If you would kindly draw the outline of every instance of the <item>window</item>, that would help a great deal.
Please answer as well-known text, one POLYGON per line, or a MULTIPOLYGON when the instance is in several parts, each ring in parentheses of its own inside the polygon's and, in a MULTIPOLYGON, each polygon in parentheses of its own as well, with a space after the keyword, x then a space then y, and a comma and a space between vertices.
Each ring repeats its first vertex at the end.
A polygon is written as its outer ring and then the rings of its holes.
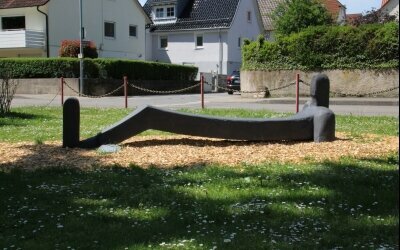
POLYGON ((241 37, 238 37, 238 46, 240 49, 242 45, 242 41, 241 37))
POLYGON ((113 22, 104 22, 104 36, 110 38, 115 38, 115 23, 113 22))
POLYGON ((164 8, 157 8, 156 11, 156 18, 163 18, 164 16, 164 8))
POLYGON ((132 37, 137 37, 137 26, 134 25, 130 25, 129 28, 129 36, 132 37))
POLYGON ((160 49, 167 49, 168 47, 168 37, 166 36, 160 36, 160 49))
POLYGON ((23 29, 25 29, 25 16, 15 16, 11 17, 2 17, 1 23, 3 31, 4 30, 23 29))
POLYGON ((251 23, 252 21, 252 15, 251 11, 247 11, 247 22, 251 23))
POLYGON ((196 35, 196 48, 203 48, 203 35, 196 35))
POLYGON ((173 18, 175 17, 175 6, 167 6, 165 7, 159 7, 155 8, 154 12, 155 14, 155 19, 173 18))
POLYGON ((168 7, 167 10, 167 17, 175 17, 175 8, 173 7, 168 7))

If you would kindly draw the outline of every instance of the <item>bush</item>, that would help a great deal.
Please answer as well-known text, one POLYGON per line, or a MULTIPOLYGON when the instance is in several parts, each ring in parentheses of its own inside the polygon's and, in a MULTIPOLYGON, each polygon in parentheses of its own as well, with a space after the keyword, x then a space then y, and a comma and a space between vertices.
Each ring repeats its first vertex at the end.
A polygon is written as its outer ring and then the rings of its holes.
MULTIPOLYGON (((62 57, 68 57, 77 58, 80 51, 80 41, 78 40, 64 40, 61 42, 61 46, 59 50, 59 56, 62 57)), ((96 45, 91 41, 84 41, 82 44, 83 50, 83 54, 84 58, 97 58, 98 56, 96 45)))
MULTIPOLYGON (((193 81, 197 74, 197 67, 170 64, 129 60, 103 59, 84 59, 84 73, 86 78, 122 79, 125 75, 132 80, 162 80, 193 81)), ((79 77, 79 59, 73 58, 6 58, 0 60, 0 69, 3 69, 10 73, 10 78, 53 78, 62 77, 75 78, 79 77)))
POLYGON ((243 51, 243 68, 249 70, 255 70, 259 69, 270 70, 290 69, 309 70, 340 69, 361 69, 397 68, 399 59, 398 55, 399 43, 399 24, 392 22, 384 24, 362 25, 358 27, 344 26, 327 26, 311 27, 301 32, 284 37, 278 37, 275 42, 260 41, 256 41, 244 46, 243 51))

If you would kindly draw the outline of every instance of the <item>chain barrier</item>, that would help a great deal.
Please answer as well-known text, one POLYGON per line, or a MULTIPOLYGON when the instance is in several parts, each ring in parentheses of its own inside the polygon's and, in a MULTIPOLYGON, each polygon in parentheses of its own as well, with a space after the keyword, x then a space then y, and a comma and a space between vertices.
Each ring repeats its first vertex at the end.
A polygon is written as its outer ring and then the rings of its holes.
POLYGON ((130 86, 134 88, 142 91, 147 92, 154 94, 175 94, 185 92, 189 90, 193 89, 199 86, 200 86, 201 83, 198 83, 192 86, 190 86, 186 88, 176 90, 166 91, 161 91, 153 90, 145 88, 135 85, 132 83, 128 83, 129 85, 130 86))
MULTIPOLYGON (((267 91, 271 92, 272 91, 280 90, 286 88, 287 88, 296 84, 296 82, 294 82, 283 86, 272 89, 269 89, 267 86, 265 90, 249 91, 234 90, 219 86, 217 86, 217 88, 225 91, 229 91, 237 93, 251 94, 258 93, 263 93, 267 91)), ((207 85, 212 86, 214 86, 213 85, 206 82, 207 85)))
POLYGON ((43 106, 45 107, 49 107, 50 105, 60 93, 61 91, 60 87, 59 89, 58 87, 58 92, 56 94, 51 100, 50 102, 43 106))
POLYGON ((101 98, 113 95, 115 93, 124 87, 124 84, 123 84, 117 88, 110 92, 99 96, 88 95, 81 93, 80 93, 77 91, 66 82, 64 80, 63 84, 64 84, 72 91, 76 94, 83 97, 92 98, 101 98))
MULTIPOLYGON (((131 87, 142 91, 154 94, 175 94, 182 93, 200 86, 201 82, 194 85, 181 89, 168 91, 163 91, 153 90, 146 88, 138 86, 132 83, 126 83, 131 87)), ((378 91, 363 93, 355 93, 357 94, 338 92, 340 91, 330 91, 331 94, 339 96, 358 97, 370 96, 390 92, 400 88, 399 86, 390 88, 378 91)), ((237 93, 250 94, 264 93, 267 91, 271 92, 287 88, 297 84, 293 82, 286 85, 281 86, 276 88, 270 89, 267 87, 263 90, 251 91, 247 91, 235 90, 220 86, 216 87, 221 90, 226 91, 237 93)), ((65 81, 62 82, 72 91, 76 94, 83 97, 94 98, 101 98, 113 95, 115 93, 124 87, 124 84, 123 84, 114 90, 108 93, 98 96, 88 95, 80 93, 72 87, 65 81)), ((54 97, 46 106, 49 106, 60 93, 60 88, 58 92, 54 97)), ((298 81, 308 87, 312 85, 302 80, 298 81)), ((207 85, 213 87, 213 85, 208 82, 203 82, 207 85)))
MULTIPOLYGON (((394 87, 378 91, 369 92, 363 93, 345 93, 337 91, 332 91, 331 89, 330 93, 336 96, 353 97, 360 97, 371 96, 375 95, 390 92, 400 88, 399 87, 400 86, 394 87)), ((310 88, 311 84, 307 83, 302 80, 299 81, 310 88)))

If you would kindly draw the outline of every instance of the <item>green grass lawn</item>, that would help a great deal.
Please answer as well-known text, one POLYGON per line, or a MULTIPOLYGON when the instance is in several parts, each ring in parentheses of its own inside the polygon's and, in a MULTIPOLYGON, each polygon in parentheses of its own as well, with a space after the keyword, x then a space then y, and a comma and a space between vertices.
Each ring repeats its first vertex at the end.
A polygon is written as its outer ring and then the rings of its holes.
MULTIPOLYGON (((390 154, 384 157, 363 159, 346 158, 333 162, 319 162, 299 164, 279 164, 274 162, 255 165, 242 164, 234 166, 198 164, 170 169, 151 168, 143 169, 138 166, 123 168, 116 166, 95 166, 87 171, 56 168, 32 171, 10 170, 0 163, 0 249, 234 249, 399 249, 399 211, 399 164, 397 155, 390 154)), ((61 140, 62 115, 60 108, 16 108, 10 118, 0 118, 0 142, 61 140)), ((337 130, 357 136, 367 133, 398 136, 398 119, 391 117, 373 117, 337 116, 337 130)), ((93 135, 105 127, 125 116, 129 111, 118 109, 82 109, 81 124, 81 137, 93 135)), ((268 117, 286 115, 262 111, 228 110, 183 111, 222 116, 249 117, 268 117)))
MULTIPOLYGON (((29 107, 27 108, 14 108, 12 113, 6 117, 0 117, 0 141, 7 141, 11 142, 24 141, 39 141, 37 142, 60 140, 62 139, 62 109, 51 107, 29 107)), ((354 136, 362 136, 363 133, 367 133, 398 136, 398 119, 395 117, 374 117, 352 116, 345 116, 337 115, 337 131, 350 133, 354 136)), ((103 129, 118 121, 132 111, 132 109, 107 109, 81 108, 81 137, 86 138, 95 135, 103 129)), ((283 117, 290 115, 286 113, 277 113, 264 110, 259 111, 236 109, 212 109, 198 110, 184 109, 180 111, 186 112, 216 116, 260 118, 283 117)), ((162 132, 154 131, 148 131, 143 134, 163 134, 162 132)))

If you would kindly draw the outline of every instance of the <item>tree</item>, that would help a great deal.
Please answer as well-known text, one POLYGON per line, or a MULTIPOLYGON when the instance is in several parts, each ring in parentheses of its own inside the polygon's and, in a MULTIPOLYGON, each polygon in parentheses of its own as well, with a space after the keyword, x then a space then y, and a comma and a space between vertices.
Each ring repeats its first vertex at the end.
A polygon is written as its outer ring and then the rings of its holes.
POLYGON ((324 6, 317 0, 283 0, 283 2, 277 6, 271 17, 272 18, 277 35, 282 35, 286 36, 291 34, 300 32, 301 30, 310 26, 328 25, 332 24, 332 18, 324 6))
POLYGON ((11 102, 13 100, 18 84, 18 82, 12 79, 11 78, 9 73, 2 70, 0 72, 0 116, 4 116, 8 113, 10 112, 11 102))
POLYGON ((396 20, 396 16, 387 14, 388 13, 381 13, 380 11, 373 8, 369 11, 368 11, 363 15, 353 20, 350 24, 350 25, 359 26, 364 24, 383 23, 391 22, 396 20))

